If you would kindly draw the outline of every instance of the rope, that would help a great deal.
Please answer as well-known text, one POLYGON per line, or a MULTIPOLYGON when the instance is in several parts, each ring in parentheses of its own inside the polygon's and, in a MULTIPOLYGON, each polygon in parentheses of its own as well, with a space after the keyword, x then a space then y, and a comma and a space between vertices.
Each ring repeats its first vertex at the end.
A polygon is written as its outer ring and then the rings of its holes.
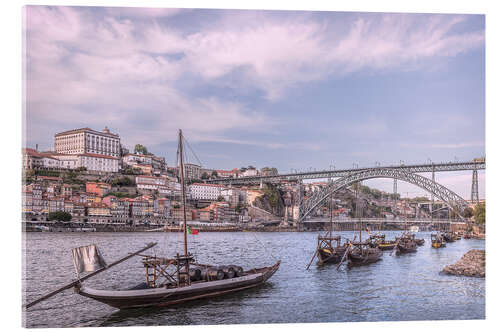
POLYGON ((192 153, 196 159, 200 166, 202 166, 202 164, 200 160, 194 151, 191 147, 188 141, 184 136, 183 134, 183 140, 186 144, 189 149, 192 153))
POLYGON ((252 234, 257 241, 258 242, 259 242, 266 251, 270 254, 273 259, 277 261, 278 260, 272 253, 272 251, 268 251, 268 248, 261 242, 260 241, 256 236, 255 233, 252 233, 252 234))

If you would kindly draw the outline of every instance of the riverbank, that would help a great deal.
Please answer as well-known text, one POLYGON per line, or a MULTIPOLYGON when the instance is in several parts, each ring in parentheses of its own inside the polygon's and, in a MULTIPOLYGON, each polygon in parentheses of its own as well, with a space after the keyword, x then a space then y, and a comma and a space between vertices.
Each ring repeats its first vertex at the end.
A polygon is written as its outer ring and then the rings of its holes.
POLYGON ((450 265, 444 267, 443 272, 447 274, 474 277, 485 277, 485 250, 469 250, 457 263, 450 265))

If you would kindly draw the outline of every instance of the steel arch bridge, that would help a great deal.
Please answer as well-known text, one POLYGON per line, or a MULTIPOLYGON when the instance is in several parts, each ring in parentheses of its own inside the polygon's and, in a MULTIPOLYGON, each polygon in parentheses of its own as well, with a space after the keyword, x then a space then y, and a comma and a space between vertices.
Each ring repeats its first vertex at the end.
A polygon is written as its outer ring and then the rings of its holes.
POLYGON ((431 193, 443 201, 463 219, 462 212, 469 205, 466 201, 454 192, 432 180, 414 173, 407 172, 401 169, 381 168, 376 169, 365 169, 330 182, 328 186, 321 190, 317 191, 309 198, 301 202, 299 212, 299 223, 304 221, 307 216, 320 204, 333 193, 352 184, 363 180, 377 178, 391 178, 407 182, 415 185, 431 193))

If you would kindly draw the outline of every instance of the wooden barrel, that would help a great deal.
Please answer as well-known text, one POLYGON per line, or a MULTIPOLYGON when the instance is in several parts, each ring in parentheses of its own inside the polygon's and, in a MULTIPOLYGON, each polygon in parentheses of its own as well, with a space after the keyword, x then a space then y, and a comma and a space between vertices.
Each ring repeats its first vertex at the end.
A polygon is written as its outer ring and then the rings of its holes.
POLYGON ((201 270, 201 279, 206 280, 221 280, 223 279, 225 275, 223 271, 219 269, 212 267, 208 268, 206 268, 201 270))
POLYGON ((243 275, 244 271, 242 267, 241 266, 233 265, 228 265, 228 267, 230 267, 234 270, 236 278, 237 277, 239 277, 243 275))
POLYGON ((228 279, 234 278, 235 276, 235 271, 232 267, 228 266, 219 266, 218 269, 222 270, 224 273, 224 277, 228 279))
MULTIPOLYGON (((190 281, 197 281, 202 279, 202 273, 200 269, 198 268, 189 268, 189 273, 190 281)), ((180 277, 180 282, 185 282, 186 280, 186 276, 185 274, 181 274, 180 277)), ((181 273, 184 273, 185 271, 186 270, 181 270, 181 273)))
POLYGON ((198 268, 190 268, 189 271, 190 280, 193 281, 197 281, 201 279, 201 270, 198 268))

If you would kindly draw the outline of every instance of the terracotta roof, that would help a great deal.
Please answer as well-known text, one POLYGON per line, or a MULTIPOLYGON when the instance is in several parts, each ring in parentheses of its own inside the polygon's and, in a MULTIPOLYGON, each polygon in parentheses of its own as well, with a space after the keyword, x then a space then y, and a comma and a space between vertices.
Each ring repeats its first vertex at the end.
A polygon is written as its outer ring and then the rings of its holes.
POLYGON ((94 130, 88 127, 83 128, 75 129, 57 133, 56 132, 55 137, 65 135, 82 132, 83 131, 88 131, 100 134, 100 135, 109 136, 118 137, 118 134, 110 133, 112 132, 107 133, 94 130))
POLYGON ((54 180, 58 181, 62 178, 59 177, 45 176, 37 176, 37 179, 48 180, 54 180))
POLYGON ((43 155, 39 153, 39 152, 34 149, 30 148, 23 148, 22 150, 23 154, 29 155, 37 157, 43 157, 43 155))

